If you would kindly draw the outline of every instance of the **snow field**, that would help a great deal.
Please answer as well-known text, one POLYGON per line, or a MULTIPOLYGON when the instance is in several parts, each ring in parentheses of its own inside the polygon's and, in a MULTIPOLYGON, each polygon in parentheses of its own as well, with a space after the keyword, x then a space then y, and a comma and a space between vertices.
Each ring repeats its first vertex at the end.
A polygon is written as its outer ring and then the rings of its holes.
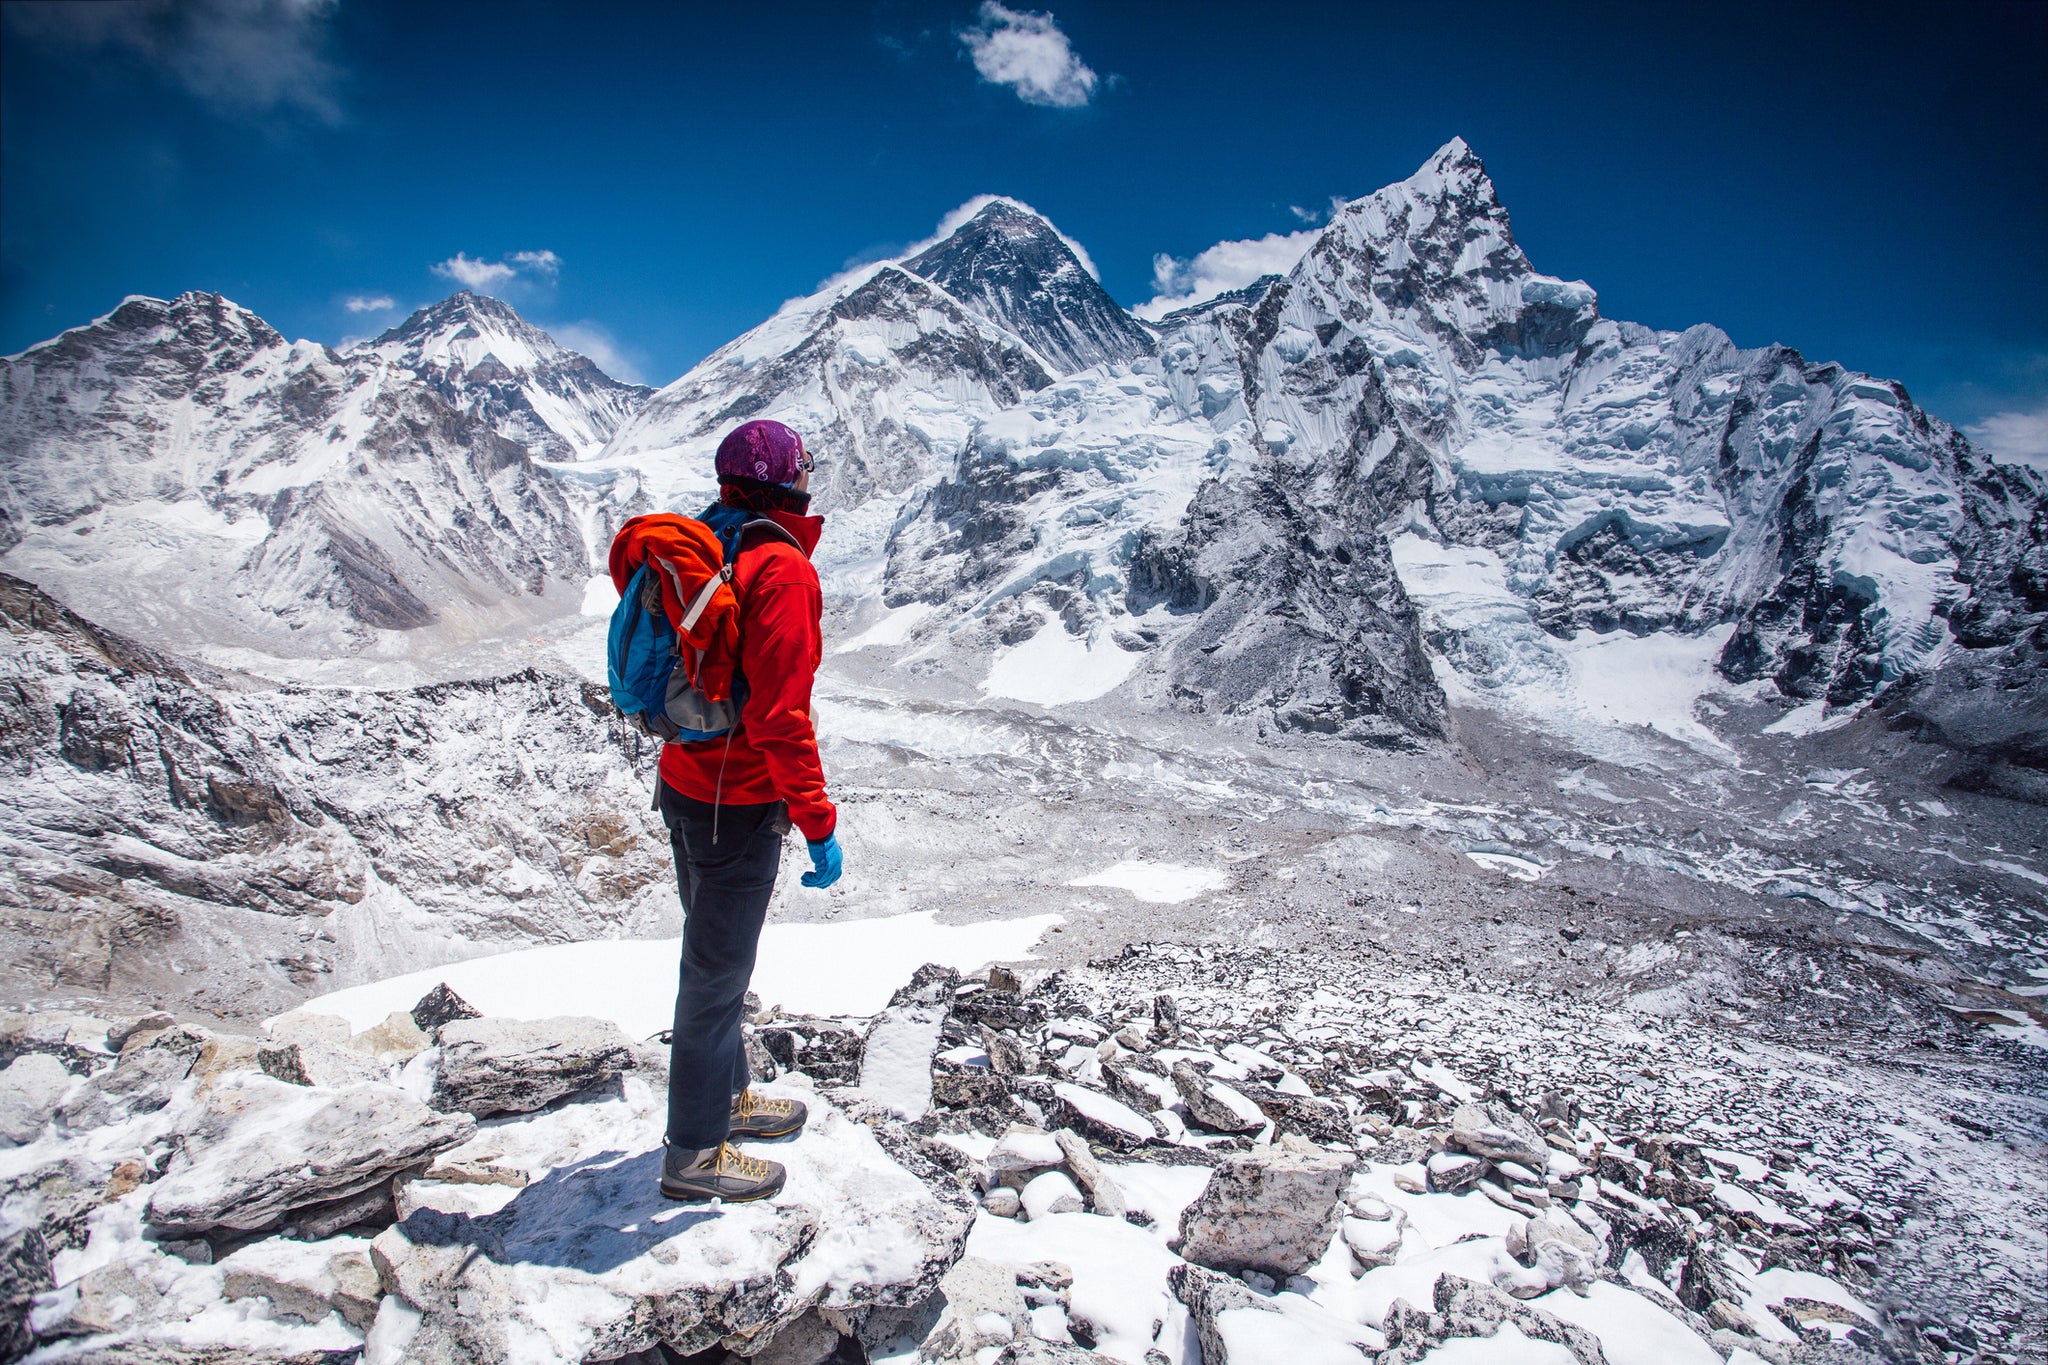
MULTIPOLYGON (((562 944, 460 961, 318 996, 298 1008, 343 1016, 358 1031, 411 1006, 442 981, 485 1014, 518 1019, 583 1016, 612 1020, 633 1038, 648 1038, 667 1027, 673 1015, 680 940, 613 940, 562 944)), ((888 918, 840 923, 771 924, 763 930, 752 986, 765 1004, 794 1012, 828 1015, 871 1015, 883 1008, 893 990, 921 964, 934 961, 967 972, 994 962, 1029 959, 1032 947, 1062 916, 1051 914, 957 926, 938 923, 935 912, 917 912, 888 918)))

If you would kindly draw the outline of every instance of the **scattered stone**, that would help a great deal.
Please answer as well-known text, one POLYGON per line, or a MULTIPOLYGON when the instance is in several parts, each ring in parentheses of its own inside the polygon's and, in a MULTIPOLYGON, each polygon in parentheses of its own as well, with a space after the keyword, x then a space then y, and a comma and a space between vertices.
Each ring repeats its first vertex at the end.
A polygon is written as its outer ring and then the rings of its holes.
POLYGON ((1035 1176, 1020 1190, 1020 1200, 1027 1218, 1032 1222, 1057 1213, 1085 1211, 1085 1201, 1074 1181, 1064 1170, 1049 1170, 1035 1176))
MULTIPOLYGON (((1446 1272, 1435 1281, 1433 1296, 1435 1315, 1445 1322, 1444 1337, 1493 1337, 1504 1323, 1511 1323, 1528 1339, 1555 1342, 1571 1352, 1580 1365, 1607 1365, 1598 1338, 1578 1326, 1561 1321, 1546 1312, 1520 1302, 1492 1286, 1446 1272)), ((1400 1344, 1405 1349, 1408 1343, 1405 1334, 1400 1344)))
POLYGON ((1031 1175, 1060 1166, 1065 1161, 1065 1154, 1056 1138, 1041 1129, 1015 1124, 1006 1131, 991 1150, 987 1158, 989 1170, 1003 1183, 1019 1188, 1031 1175))
POLYGON ((949 1006, 960 982, 958 970, 940 964, 928 963, 918 968, 907 983, 892 994, 889 1004, 892 1009, 915 1004, 949 1006))
POLYGON ((435 1113, 395 1087, 362 1086, 336 1092, 310 1091, 258 1074, 238 1077, 215 1088, 182 1131, 185 1146, 151 1194, 146 1215, 152 1225, 172 1235, 195 1235, 219 1228, 252 1232, 281 1224, 296 1210, 360 1195, 400 1172, 424 1167, 434 1155, 467 1139, 475 1130, 469 1116, 435 1113))
POLYGON ((760 1029, 760 1042, 782 1072, 800 1072, 819 1084, 855 1085, 860 1074, 866 1039, 865 1031, 836 1021, 798 1017, 760 1029))
POLYGON ((425 1035, 433 1037, 442 1026, 453 1021, 482 1018, 482 1012, 473 1007, 444 981, 425 995, 412 1007, 411 1016, 416 1027, 425 1035))
POLYGON ((1028 1335, 1029 1309, 1012 1270, 979 1257, 963 1256, 941 1280, 937 1291, 942 1303, 937 1321, 918 1348, 918 1360, 932 1365, 974 1365, 983 1349, 1007 1347, 1028 1335))
POLYGON ((1173 1065, 1170 1076, 1186 1107, 1189 1120, 1202 1128, 1225 1134, 1256 1133, 1264 1128, 1267 1118, 1257 1105, 1231 1087, 1206 1076, 1189 1061, 1182 1059, 1173 1065))
POLYGON ((1250 1269, 1281 1277, 1300 1274, 1316 1262, 1328 1247, 1344 1186, 1356 1165, 1356 1156, 1337 1153, 1301 1154, 1263 1147, 1217 1165, 1201 1195, 1185 1211, 1180 1222, 1180 1255, 1190 1262, 1233 1273, 1250 1269))
POLYGON ((1480 1179, 1485 1170, 1483 1163, 1475 1157, 1447 1150, 1431 1155, 1425 1164, 1427 1186, 1432 1192, 1457 1193, 1471 1189, 1480 1179))
POLYGON ((339 1047, 348 1046, 352 1036, 352 1030, 347 1020, 341 1016, 307 1010, 295 1010, 273 1019, 267 1026, 267 1034, 272 1043, 279 1046, 297 1043, 316 1043, 339 1047))
POLYGON ((153 1321, 163 1296, 151 1279, 147 1262, 123 1260, 92 1268, 56 1292, 40 1297, 30 1314, 30 1326, 35 1336, 43 1339, 99 1335, 133 1329, 153 1321))
POLYGON ((1159 1140, 1162 1133, 1147 1116, 1102 1091, 1072 1082, 1045 1083, 1029 1081, 1019 1084, 1013 1093, 1028 1097, 1041 1107, 1050 1128, 1071 1128, 1087 1138, 1120 1151, 1128 1151, 1159 1140))
POLYGON ((1342 1219, 1342 1234, 1361 1272, 1392 1263, 1398 1255, 1403 1239, 1402 1227, 1395 1220, 1375 1221, 1352 1217, 1342 1219))
POLYGON ((392 1079, 392 1067, 352 1048, 310 1041, 267 1046, 257 1053, 258 1070, 290 1084, 338 1089, 355 1084, 390 1084, 392 1079))
POLYGON ((1152 1003, 1153 1023, 1150 1032, 1152 1038, 1163 1045, 1178 1041, 1181 1032, 1180 1015, 1177 1004, 1171 996, 1163 993, 1155 996, 1152 1003))
POLYGON ((307 1241, 322 1241, 348 1231, 373 1232, 391 1224, 397 1217, 395 1189, 392 1181, 381 1181, 369 1189, 339 1199, 294 1209, 291 1215, 292 1223, 283 1230, 292 1239, 307 1241))
POLYGON ((28 1326, 29 1313, 34 1296, 54 1288, 48 1249, 41 1231, 32 1226, 0 1236, 0 1360, 16 1361, 35 1344, 28 1326))
POLYGON ((142 1036, 152 1035, 175 1026, 177 1020, 167 1012, 156 1011, 128 1020, 115 1022, 108 1030, 106 1044, 109 1049, 117 1053, 123 1051, 130 1040, 142 1036))
POLYGON ((1085 1141, 1070 1131, 1062 1129, 1053 1135, 1065 1158, 1065 1167, 1085 1194, 1091 1211, 1104 1217, 1123 1219, 1127 1210, 1126 1202, 1120 1188, 1100 1167, 1085 1141))
POLYGON ((469 1019, 451 1021, 440 1028, 440 1052, 432 1103, 437 1110, 466 1112, 481 1119, 495 1114, 530 1112, 611 1079, 632 1066, 636 1055, 631 1041, 610 1021, 578 1017, 562 1017, 541 1020, 469 1019))
POLYGON ((983 1206, 993 1217, 1016 1218, 1021 1211, 1021 1199, 1017 1188, 1004 1185, 990 1187, 983 1199, 983 1206))
POLYGON ((25 1053, 18 1056, 0 1072, 0 1147, 20 1146, 34 1141, 48 1124, 71 1089, 74 1078, 62 1061, 44 1053, 25 1053))
POLYGON ((220 1261, 226 1299, 262 1298, 270 1302, 274 1315, 313 1324, 335 1311, 359 1330, 367 1330, 376 1315, 381 1289, 364 1238, 342 1238, 302 1243, 270 1238, 244 1247, 220 1261))
POLYGON ((1021 995, 1022 986, 1020 980, 1013 970, 1000 966, 991 966, 987 978, 987 986, 990 991, 998 991, 1021 995))
POLYGON ((934 1099, 933 1058, 938 1049, 946 1012, 945 1006, 922 999, 922 995, 942 994, 949 998, 957 973, 927 966, 910 984, 896 992, 896 1002, 875 1016, 863 1045, 858 1085, 863 1093, 907 1120, 917 1120, 928 1114, 934 1099))
POLYGON ((1537 1126, 1500 1102, 1460 1104, 1451 1116, 1451 1144, 1460 1150, 1489 1160, 1519 1162, 1539 1174, 1547 1169, 1550 1150, 1537 1126))
POLYGON ((1583 1297, 1600 1272, 1601 1260, 1599 1244, 1592 1236, 1564 1217, 1540 1216, 1510 1227, 1505 1241, 1508 1254, 1524 1268, 1520 1273, 1504 1270, 1493 1277, 1495 1286, 1518 1298, 1532 1298, 1564 1286, 1583 1297))
POLYGON ((1250 1101, 1279 1128, 1299 1133, 1317 1142, 1349 1144, 1353 1141, 1351 1119, 1341 1104, 1317 1097, 1286 1093, 1265 1085, 1246 1082, 1231 1087, 1250 1101))
POLYGON ((350 1046, 370 1056, 402 1062, 416 1055, 431 1045, 432 1039, 419 1028, 409 1012, 393 1011, 380 1023, 352 1037, 349 1041, 350 1046))
MULTIPOLYGON (((750 1342, 732 1336, 722 1344, 736 1355, 757 1365, 831 1365, 838 1357, 845 1340, 817 1310, 803 1314, 758 1342, 750 1342)), ((657 1349, 644 1354, 653 1358, 651 1365, 665 1365, 671 1357, 657 1349)))
POLYGON ((989 1058, 991 1070, 998 1076, 1010 1077, 1034 1074, 1042 1069, 1043 1062, 1034 1051, 1006 1034, 984 1025, 981 1031, 984 1048, 989 1058))
POLYGON ((1308 1361, 1327 1362, 1350 1354, 1364 1365, 1364 1350, 1377 1349, 1381 1336, 1367 1328, 1349 1326, 1351 1353, 1329 1334, 1317 1331, 1281 1312, 1273 1302, 1238 1282, 1195 1265, 1177 1263, 1168 1273, 1169 1287, 1186 1307, 1200 1343, 1203 1365, 1276 1365, 1280 1362, 1308 1361))

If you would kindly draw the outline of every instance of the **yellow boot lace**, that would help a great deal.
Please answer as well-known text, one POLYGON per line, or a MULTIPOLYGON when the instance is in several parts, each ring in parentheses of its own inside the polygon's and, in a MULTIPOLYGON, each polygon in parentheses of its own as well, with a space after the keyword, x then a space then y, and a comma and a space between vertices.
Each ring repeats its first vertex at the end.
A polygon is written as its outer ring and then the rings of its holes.
POLYGON ((714 1173, 722 1175, 734 1175, 747 1179, 765 1179, 772 1171, 767 1163, 747 1155, 729 1143, 721 1144, 714 1168, 714 1173))
POLYGON ((732 1114, 733 1119, 743 1120, 757 1115, 773 1118, 785 1118, 794 1115, 794 1104, 787 1100, 765 1096, 749 1089, 736 1098, 733 1105, 732 1114))

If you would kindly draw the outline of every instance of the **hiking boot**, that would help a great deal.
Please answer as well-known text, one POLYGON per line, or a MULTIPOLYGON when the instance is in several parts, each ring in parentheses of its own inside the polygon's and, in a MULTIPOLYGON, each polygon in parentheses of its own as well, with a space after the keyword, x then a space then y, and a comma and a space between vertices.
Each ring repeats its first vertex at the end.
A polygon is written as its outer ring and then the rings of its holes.
POLYGON ((715 1198, 731 1204, 771 1197, 782 1189, 787 1173, 781 1164, 748 1156, 727 1142, 712 1149, 699 1150, 665 1147, 660 1193, 671 1200, 707 1201, 715 1198))
POLYGON ((729 1114, 729 1139, 733 1141, 778 1138, 797 1132, 807 1121, 807 1108, 802 1102, 765 1096, 749 1088, 734 1099, 729 1114))

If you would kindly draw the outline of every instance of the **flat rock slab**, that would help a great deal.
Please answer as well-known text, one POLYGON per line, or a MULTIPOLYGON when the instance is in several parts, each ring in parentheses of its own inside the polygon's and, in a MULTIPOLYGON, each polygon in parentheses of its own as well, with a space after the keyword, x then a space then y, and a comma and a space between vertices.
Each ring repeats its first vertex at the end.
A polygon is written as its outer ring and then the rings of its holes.
POLYGON ((610 1079, 635 1066, 635 1045, 613 1022, 585 1017, 563 1017, 537 1020, 513 1020, 497 1018, 455 1019, 440 1026, 440 1054, 433 1099, 435 1109, 462 1111, 480 1118, 503 1113, 526 1113, 610 1079))
POLYGON ((1279 1148, 1261 1148, 1218 1164, 1201 1194, 1182 1216, 1180 1255, 1189 1262, 1232 1273, 1254 1270, 1280 1278, 1303 1273, 1326 1252, 1335 1227, 1339 1202, 1357 1158, 1350 1154, 1318 1151, 1300 1152, 1279 1148))
POLYGON ((365 1191, 399 1173, 424 1167, 435 1155, 468 1139, 476 1129, 469 1115, 436 1113, 394 1086, 364 1085, 331 1092, 295 1086, 258 1073, 241 1073, 216 1085, 183 1128, 184 1149, 151 1194, 146 1217, 160 1231, 185 1238, 214 1230, 256 1231, 280 1224, 295 1209, 342 1200, 365 1191))
POLYGON ((375 1238, 371 1251, 386 1287, 422 1315, 406 1357, 460 1365, 507 1360, 573 1363, 624 1356, 662 1343, 686 1355, 728 1339, 766 1341, 808 1311, 921 1303, 961 1254, 973 1214, 945 1203, 887 1154, 873 1133, 812 1092, 795 1090, 811 1108, 803 1135, 763 1151, 789 1167, 788 1186, 772 1200, 730 1205, 677 1204, 659 1196, 661 1114, 651 1108, 626 1131, 606 1134, 606 1145, 546 1172, 494 1213, 472 1216, 421 1209, 375 1238))

